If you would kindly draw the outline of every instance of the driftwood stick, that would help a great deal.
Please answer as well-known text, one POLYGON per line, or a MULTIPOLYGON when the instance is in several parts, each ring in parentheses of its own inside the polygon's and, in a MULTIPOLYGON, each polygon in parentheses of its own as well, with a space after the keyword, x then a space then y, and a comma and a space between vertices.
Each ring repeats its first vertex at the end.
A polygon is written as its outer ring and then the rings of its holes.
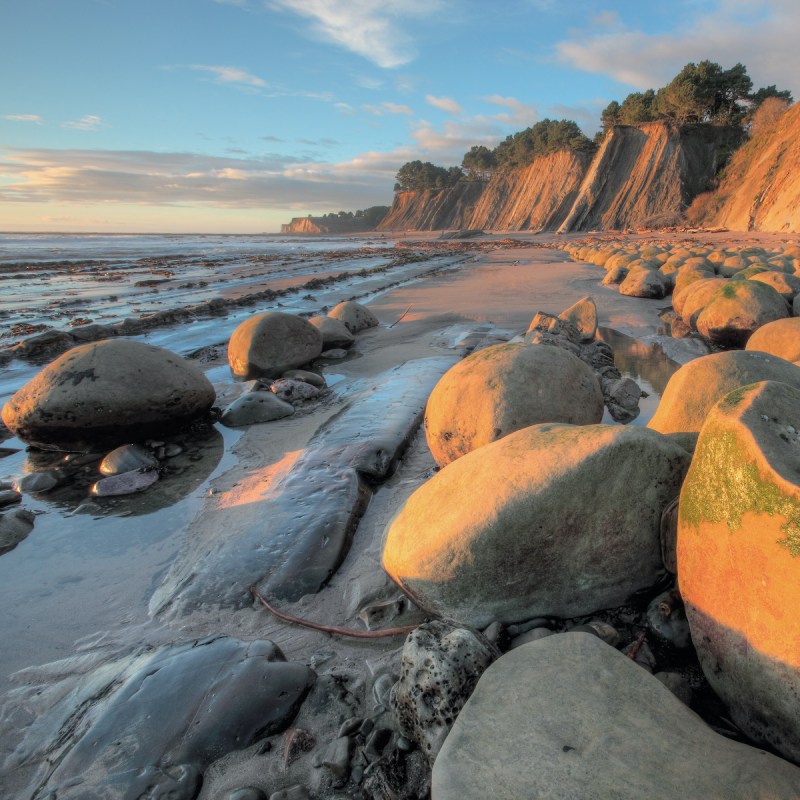
POLYGON ((390 329, 397 325, 408 313, 411 309, 413 305, 409 305, 408 307, 395 322, 388 326, 389 330, 390 329))
POLYGON ((627 656, 634 661, 645 641, 647 633, 646 631, 642 631, 627 656))
POLYGON ((417 625, 390 628, 378 631, 361 631, 335 626, 329 626, 292 616, 279 611, 270 605, 254 587, 250 587, 250 592, 261 604, 264 608, 277 618, 287 622, 296 624, 313 630, 355 638, 380 638, 398 635, 406 635, 416 629, 417 625))

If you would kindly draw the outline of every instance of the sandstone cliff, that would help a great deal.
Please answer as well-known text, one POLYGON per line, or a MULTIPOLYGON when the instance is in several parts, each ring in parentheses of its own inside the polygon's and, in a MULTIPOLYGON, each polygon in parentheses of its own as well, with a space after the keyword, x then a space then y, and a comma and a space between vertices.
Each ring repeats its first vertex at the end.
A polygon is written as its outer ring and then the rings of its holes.
POLYGON ((693 208, 695 220, 700 223, 726 226, 733 230, 789 231, 800 232, 800 102, 789 108, 776 123, 754 137, 735 153, 725 171, 725 176, 718 190, 710 197, 706 196, 698 200, 701 209, 693 208))
POLYGON ((470 227, 469 222, 476 202, 480 197, 486 184, 480 181, 461 181, 449 189, 402 192, 397 193, 389 212, 380 224, 378 230, 392 231, 409 230, 428 230, 461 229, 470 227))
POLYGON ((600 229, 617 229, 678 221, 682 213, 698 193, 704 190, 717 171, 721 155, 731 144, 737 134, 731 129, 706 126, 675 126, 663 123, 648 123, 640 126, 617 126, 607 134, 587 173, 571 211, 560 228, 561 232, 600 229))
POLYGON ((285 234, 289 233, 300 234, 317 234, 326 232, 316 223, 312 217, 299 217, 291 219, 290 223, 281 225, 281 233, 285 234))

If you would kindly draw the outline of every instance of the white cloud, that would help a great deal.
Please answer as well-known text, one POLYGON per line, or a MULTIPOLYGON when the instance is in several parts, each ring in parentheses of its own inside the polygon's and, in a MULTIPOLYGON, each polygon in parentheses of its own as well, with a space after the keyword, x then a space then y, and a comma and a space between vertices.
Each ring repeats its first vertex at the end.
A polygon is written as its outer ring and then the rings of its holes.
POLYGON ((461 106, 453 99, 446 96, 438 97, 428 94, 425 98, 428 103, 432 106, 453 115, 462 115, 464 112, 461 106))
POLYGON ((66 121, 62 123, 62 127, 70 129, 86 131, 93 131, 104 124, 100 116, 93 115, 86 115, 76 120, 66 121))
POLYGON ((12 114, 10 115, 5 115, 3 118, 10 121, 19 122, 28 122, 42 125, 43 119, 40 115, 30 114, 12 114))
POLYGON ((492 115, 492 119, 504 125, 512 126, 522 128, 528 127, 538 120, 539 114, 536 107, 522 102, 516 98, 512 97, 506 97, 499 95, 492 95, 483 98, 484 101, 501 107, 508 108, 507 112, 492 115))
POLYGON ((250 87, 260 88, 264 88, 268 86, 267 82, 261 78, 238 68, 227 66, 197 65, 191 65, 192 70, 210 73, 215 76, 216 82, 223 84, 231 84, 250 87))
POLYGON ((440 0, 350 0, 265 0, 266 6, 271 9, 291 12, 311 21, 314 34, 361 56, 386 69, 396 68, 411 61, 415 54, 411 39, 400 23, 403 19, 430 16, 441 6, 440 0))
POLYGON ((382 116, 386 114, 401 115, 413 115, 413 110, 408 106, 387 101, 379 104, 366 104, 362 105, 362 109, 368 113, 377 116, 382 116))
POLYGON ((613 15, 600 15, 589 29, 577 31, 556 45, 556 55, 561 62, 587 72, 606 75, 638 89, 660 86, 670 79, 688 62, 709 59, 727 68, 740 61, 746 65, 756 87, 771 84, 790 89, 796 96, 800 87, 800 49, 797 45, 797 32, 800 28, 800 5, 794 0, 716 0, 711 6, 688 4, 676 11, 676 25, 670 32, 653 34, 644 32, 613 15))

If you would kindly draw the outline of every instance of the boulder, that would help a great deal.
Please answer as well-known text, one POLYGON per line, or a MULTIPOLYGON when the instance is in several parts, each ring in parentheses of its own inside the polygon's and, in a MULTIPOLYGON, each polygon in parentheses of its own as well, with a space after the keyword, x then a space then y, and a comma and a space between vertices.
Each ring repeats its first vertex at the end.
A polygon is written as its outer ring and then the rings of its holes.
POLYGON ((718 402, 706 417, 679 503, 677 559, 679 582, 694 642, 706 679, 728 707, 733 719, 752 739, 768 744, 795 762, 800 762, 800 615, 796 614, 797 590, 800 580, 800 389, 771 380, 736 389, 718 402))
POLYGON ((423 609, 481 629, 494 620, 516 622, 538 616, 571 617, 621 605, 634 593, 656 584, 663 572, 660 542, 660 522, 663 509, 678 493, 691 457, 685 450, 666 437, 643 428, 602 425, 543 424, 527 427, 452 462, 414 492, 389 526, 383 552, 383 564, 390 577, 423 609))
POLYGON ((696 281, 681 291, 677 302, 681 310, 678 312, 675 306, 675 298, 673 298, 673 308, 691 328, 697 330, 697 319, 713 296, 726 282, 721 278, 709 278, 696 281))
POLYGON ((597 379, 591 369, 576 356, 559 347, 545 345, 501 344, 477 352, 452 367, 437 384, 430 396, 425 410, 425 426, 428 445, 437 463, 443 466, 471 451, 527 426, 543 422, 563 422, 580 425, 600 422, 603 414, 603 395, 597 379))
POLYGON ((598 317, 597 308, 594 299, 590 296, 586 296, 564 311, 559 314, 559 318, 570 322, 579 330, 581 341, 592 341, 595 337, 598 325, 598 317))
POLYGON ((377 326, 379 322, 376 316, 365 306, 354 301, 343 301, 337 305, 329 312, 328 316, 336 320, 343 322, 349 331, 354 334, 366 329, 377 326))
POLYGON ((309 319, 309 323, 315 326, 320 332, 322 336, 322 346, 323 350, 334 348, 342 348, 347 349, 354 343, 355 337, 344 322, 339 319, 328 316, 317 316, 309 319))
POLYGON ((794 364, 771 354, 749 351, 731 351, 707 355, 690 361, 673 374, 666 386, 656 411, 647 426, 662 433, 687 432, 698 432, 712 406, 730 391, 751 383, 766 380, 778 380, 800 388, 800 370, 794 364))
POLYGON ((3 422, 24 441, 46 449, 93 450, 99 445, 110 446, 175 431, 175 428, 207 415, 215 399, 213 386, 198 368, 170 351, 139 342, 122 339, 110 339, 78 346, 60 356, 14 394, 4 407, 2 413, 3 422))
POLYGON ((791 303, 800 290, 800 277, 773 270, 767 270, 748 277, 749 280, 763 283, 772 287, 789 303, 791 303))
POLYGON ((752 333, 758 328, 769 322, 789 316, 787 303, 773 287, 753 280, 733 280, 718 289, 711 297, 703 310, 697 318, 697 330, 712 343, 732 347, 743 347, 752 333))
POLYGON ((669 294, 670 285, 665 276, 657 269, 649 269, 645 267, 632 267, 624 280, 620 283, 619 290, 620 294, 628 296, 655 299, 660 299, 669 294))
POLYGON ((753 333, 746 345, 746 350, 754 350, 772 354, 788 361, 794 362, 800 360, 800 318, 792 317, 771 322, 763 326, 753 333))
POLYGON ((487 669, 458 718, 433 767, 432 800, 516 800, 520 798, 559 798, 574 800, 674 800, 681 797, 714 800, 795 800, 800 782, 800 770, 777 757, 715 733, 656 678, 590 633, 568 633, 545 638, 508 652, 487 669))
POLYGON ((268 312, 248 318, 234 330, 228 345, 228 360, 232 372, 239 380, 262 377, 279 378, 285 371, 305 365, 322 353, 322 336, 319 330, 307 321, 295 315, 279 312, 268 312))
POLYGON ((416 742, 432 764, 462 707, 469 697, 483 672, 499 655, 499 651, 479 632, 440 619, 420 625, 409 635, 402 650, 400 678, 391 689, 390 704, 400 733, 411 741, 416 742))
MULTIPOLYGON (((689 320, 690 313, 684 314, 684 307, 691 295, 692 295, 703 287, 709 287, 704 291, 710 291, 709 297, 718 288, 726 282, 723 278, 709 277, 707 278, 700 278, 676 288, 672 297, 672 302, 673 308, 676 314, 689 320)), ((707 296, 703 301, 703 305, 707 299, 707 296)))

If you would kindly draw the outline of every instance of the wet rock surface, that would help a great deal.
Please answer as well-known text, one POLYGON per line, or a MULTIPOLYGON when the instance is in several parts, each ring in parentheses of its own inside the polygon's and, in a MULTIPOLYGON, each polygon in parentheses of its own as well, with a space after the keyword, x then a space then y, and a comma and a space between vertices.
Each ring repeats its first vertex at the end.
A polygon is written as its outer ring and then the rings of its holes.
POLYGON ((221 424, 233 428, 268 422, 294 414, 293 406, 269 390, 256 390, 242 395, 231 403, 225 410, 220 419, 221 424))
POLYGON ((330 318, 342 322, 350 332, 354 334, 369 328, 377 326, 379 322, 377 318, 366 306, 354 301, 345 301, 335 306, 328 314, 330 318))
POLYGON ((153 597, 150 609, 155 613, 181 614, 204 605, 241 607, 252 602, 248 587, 256 586, 262 594, 292 601, 325 585, 348 551, 352 534, 371 494, 368 482, 385 480, 419 423, 430 389, 453 361, 449 356, 408 362, 386 373, 371 387, 356 395, 343 410, 321 427, 280 485, 259 500, 266 523, 231 530, 225 523, 223 510, 218 527, 226 533, 201 542, 191 541, 153 597))
POLYGON ((537 797, 604 798, 668 800, 683 796, 727 800, 749 800, 753 798, 796 798, 800 769, 765 753, 717 735, 655 678, 596 637, 585 633, 570 633, 531 643, 504 655, 485 672, 457 720, 434 765, 432 793, 434 800, 537 797))
POLYGON ((284 728, 290 722, 315 680, 314 672, 301 664, 286 662, 280 650, 269 642, 243 642, 226 638, 213 638, 162 648, 103 664, 81 676, 49 713, 33 721, 13 759, 19 766, 36 758, 43 763, 30 789, 36 797, 56 796, 65 800, 101 797, 111 800, 138 800, 143 796, 171 797, 177 800, 194 800, 207 765, 231 751, 241 749, 284 728))

